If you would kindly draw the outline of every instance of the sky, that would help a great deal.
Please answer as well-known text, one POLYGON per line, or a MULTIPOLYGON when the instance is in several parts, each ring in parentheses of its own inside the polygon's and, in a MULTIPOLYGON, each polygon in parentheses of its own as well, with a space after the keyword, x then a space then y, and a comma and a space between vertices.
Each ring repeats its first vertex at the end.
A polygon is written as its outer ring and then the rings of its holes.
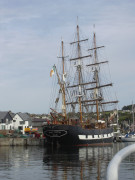
POLYGON ((49 113, 49 102, 51 87, 50 71, 54 63, 57 62, 57 54, 58 56, 61 40, 61 36, 66 43, 71 42, 75 31, 78 17, 78 21, 82 31, 89 36, 93 33, 93 23, 95 26, 98 44, 105 46, 105 50, 111 73, 112 82, 113 82, 116 95, 119 101, 119 109, 126 105, 128 105, 135 101, 135 10, 135 1, 131 0, 67 0, 0 0, 0 111, 25 112, 42 114, 43 113, 49 113))

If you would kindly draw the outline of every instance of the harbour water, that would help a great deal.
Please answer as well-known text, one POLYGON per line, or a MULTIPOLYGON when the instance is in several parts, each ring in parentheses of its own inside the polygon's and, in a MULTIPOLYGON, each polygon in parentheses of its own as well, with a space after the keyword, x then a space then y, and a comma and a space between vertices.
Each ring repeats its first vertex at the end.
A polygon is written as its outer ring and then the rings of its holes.
MULTIPOLYGON (((88 180, 86 179, 95 180, 105 180, 106 172, 107 167, 114 154, 118 152, 118 151, 126 146, 132 143, 116 143, 112 145, 104 147, 94 147, 62 148, 44 147, 30 146, 26 147, 18 146, 6 146, 0 147, 0 179, 5 180, 63 180, 88 180)), ((125 159, 121 163, 119 171, 119 179, 122 180, 129 180, 127 179, 133 180, 135 176, 135 152, 125 159)))

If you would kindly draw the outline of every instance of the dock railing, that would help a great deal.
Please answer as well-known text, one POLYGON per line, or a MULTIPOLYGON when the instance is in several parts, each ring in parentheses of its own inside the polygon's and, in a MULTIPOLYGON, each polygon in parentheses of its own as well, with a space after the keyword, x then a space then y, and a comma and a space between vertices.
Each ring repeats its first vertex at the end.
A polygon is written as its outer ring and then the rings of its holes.
POLYGON ((131 144, 133 145, 130 145, 124 148, 117 153, 116 154, 110 162, 108 166, 107 171, 106 180, 118 180, 118 176, 119 166, 122 160, 127 156, 134 152, 135 152, 135 144, 131 144))

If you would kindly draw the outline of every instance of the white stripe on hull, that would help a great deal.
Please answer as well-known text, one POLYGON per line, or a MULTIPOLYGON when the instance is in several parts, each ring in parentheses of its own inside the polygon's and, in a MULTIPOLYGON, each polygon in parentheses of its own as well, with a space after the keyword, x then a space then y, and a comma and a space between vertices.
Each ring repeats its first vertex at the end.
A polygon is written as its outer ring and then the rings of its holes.
POLYGON ((113 137, 113 133, 110 133, 108 134, 94 135, 78 135, 79 139, 82 140, 90 140, 101 139, 113 137))

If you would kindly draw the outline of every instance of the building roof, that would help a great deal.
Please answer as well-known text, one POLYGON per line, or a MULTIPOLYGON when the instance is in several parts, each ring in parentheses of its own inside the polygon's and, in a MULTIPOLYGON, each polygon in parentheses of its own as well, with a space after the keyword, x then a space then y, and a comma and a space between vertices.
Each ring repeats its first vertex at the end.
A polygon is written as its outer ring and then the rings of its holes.
POLYGON ((4 119, 8 112, 9 111, 0 111, 0 120, 4 119))
POLYGON ((31 117, 27 114, 29 113, 24 113, 18 112, 20 113, 16 113, 22 118, 22 120, 26 121, 30 121, 31 119, 31 117))
POLYGON ((16 114, 10 111, 9 112, 10 116, 13 118, 15 115, 16 114))
POLYGON ((1 122, 5 123, 7 118, 10 120, 14 119, 13 118, 13 113, 10 111, 0 111, 0 122, 1 122))
POLYGON ((31 120, 33 121, 31 122, 45 122, 49 120, 45 118, 46 119, 40 118, 35 118, 31 120))

